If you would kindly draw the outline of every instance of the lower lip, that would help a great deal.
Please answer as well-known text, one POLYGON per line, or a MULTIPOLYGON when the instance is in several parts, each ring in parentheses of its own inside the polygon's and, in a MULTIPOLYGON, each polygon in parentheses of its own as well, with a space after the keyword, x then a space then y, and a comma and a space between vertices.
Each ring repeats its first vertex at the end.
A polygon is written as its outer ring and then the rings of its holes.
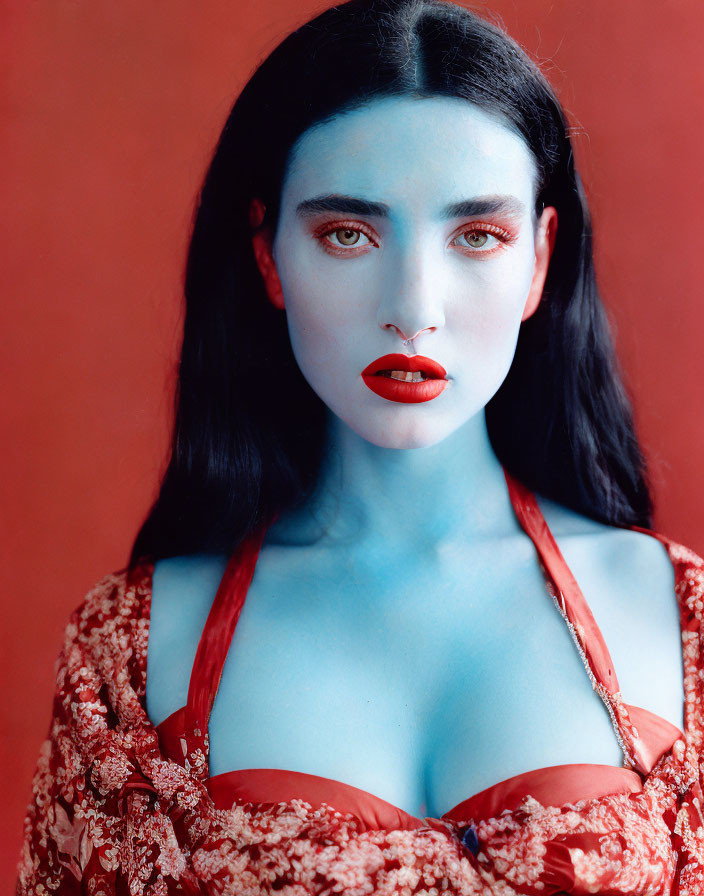
POLYGON ((430 401, 438 396, 448 384, 448 379, 434 378, 415 383, 410 383, 385 376, 362 374, 362 378, 369 389, 386 400, 404 403, 417 403, 430 401))

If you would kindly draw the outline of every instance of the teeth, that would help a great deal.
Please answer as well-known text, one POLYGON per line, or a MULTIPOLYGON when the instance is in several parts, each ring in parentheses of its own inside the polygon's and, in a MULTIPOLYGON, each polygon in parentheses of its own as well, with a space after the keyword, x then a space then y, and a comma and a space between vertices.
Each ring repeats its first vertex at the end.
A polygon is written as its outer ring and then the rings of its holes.
POLYGON ((421 382, 429 378, 428 376, 421 371, 380 370, 378 374, 406 382, 421 382))

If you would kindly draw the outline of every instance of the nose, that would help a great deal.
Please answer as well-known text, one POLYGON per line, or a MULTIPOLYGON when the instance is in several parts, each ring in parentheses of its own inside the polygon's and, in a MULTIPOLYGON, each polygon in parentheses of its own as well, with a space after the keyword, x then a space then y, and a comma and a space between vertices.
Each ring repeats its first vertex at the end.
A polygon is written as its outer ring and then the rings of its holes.
POLYGON ((395 260, 378 309, 377 320, 382 329, 395 331, 402 340, 407 343, 426 333, 434 332, 445 323, 442 301, 443 286, 439 266, 433 264, 432 259, 423 256, 416 245, 413 252, 395 260))

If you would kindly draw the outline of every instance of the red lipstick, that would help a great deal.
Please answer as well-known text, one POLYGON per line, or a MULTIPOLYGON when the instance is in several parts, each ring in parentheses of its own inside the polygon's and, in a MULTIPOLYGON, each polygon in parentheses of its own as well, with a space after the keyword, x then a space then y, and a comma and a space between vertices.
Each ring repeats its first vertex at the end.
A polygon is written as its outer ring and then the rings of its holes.
POLYGON ((364 369, 361 374, 365 383, 374 393, 387 400, 405 403, 417 403, 431 400, 436 397, 444 390, 448 383, 446 370, 438 362, 420 355, 409 356, 401 354, 387 354, 375 360, 364 369), (407 374, 405 379, 399 378, 398 374, 407 374))

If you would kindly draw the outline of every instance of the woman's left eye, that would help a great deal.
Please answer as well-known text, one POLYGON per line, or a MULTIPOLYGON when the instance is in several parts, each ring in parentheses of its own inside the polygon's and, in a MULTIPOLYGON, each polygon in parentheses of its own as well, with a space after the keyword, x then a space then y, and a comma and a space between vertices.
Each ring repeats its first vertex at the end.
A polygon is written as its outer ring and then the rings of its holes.
POLYGON ((487 251, 494 248, 496 244, 507 242, 500 235, 496 235, 484 229, 475 228, 466 230, 453 239, 452 244, 464 248, 487 251), (488 250, 484 248, 488 246, 488 250))

